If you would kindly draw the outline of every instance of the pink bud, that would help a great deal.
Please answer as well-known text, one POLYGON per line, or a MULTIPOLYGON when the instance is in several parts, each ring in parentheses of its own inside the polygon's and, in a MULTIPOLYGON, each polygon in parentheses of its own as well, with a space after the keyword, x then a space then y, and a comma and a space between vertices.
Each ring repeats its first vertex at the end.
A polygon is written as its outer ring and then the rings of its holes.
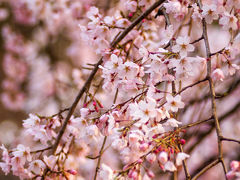
POLYGON ((143 160, 142 159, 138 159, 137 163, 139 163, 139 164, 143 162, 143 160))
POLYGON ((179 141, 181 145, 183 145, 187 142, 183 139, 179 139, 181 140, 179 141))
POLYGON ((77 173, 77 171, 73 169, 69 169, 68 171, 67 169, 67 172, 73 175, 76 175, 77 173))
POLYGON ((130 19, 133 15, 132 11, 131 14, 130 12, 128 16, 130 19))
POLYGON ((128 174, 128 177, 134 179, 136 179, 138 175, 138 173, 134 170, 130 170, 128 174))
POLYGON ((164 151, 163 151, 159 154, 158 159, 161 164, 165 164, 168 160, 168 154, 164 151))
POLYGON ((151 137, 154 139, 158 137, 158 134, 156 134, 151 137))
POLYGON ((149 170, 148 169, 147 173, 150 178, 154 178, 155 176, 153 172, 149 170))
POLYGON ((147 150, 149 146, 148 143, 144 143, 140 145, 140 150, 142 151, 146 151, 147 150))
POLYGON ((238 161, 232 161, 230 164, 231 169, 234 171, 236 171, 239 167, 240 169, 240 165, 238 161))
POLYGON ((95 106, 96 108, 97 104, 96 101, 93 101, 93 106, 95 106))
POLYGON ((217 80, 223 81, 224 77, 223 71, 220 69, 219 68, 215 69, 212 73, 212 77, 213 79, 219 81, 217 80))
POLYGON ((149 163, 153 163, 156 159, 156 155, 154 153, 150 153, 152 154, 148 154, 146 157, 146 159, 149 163))

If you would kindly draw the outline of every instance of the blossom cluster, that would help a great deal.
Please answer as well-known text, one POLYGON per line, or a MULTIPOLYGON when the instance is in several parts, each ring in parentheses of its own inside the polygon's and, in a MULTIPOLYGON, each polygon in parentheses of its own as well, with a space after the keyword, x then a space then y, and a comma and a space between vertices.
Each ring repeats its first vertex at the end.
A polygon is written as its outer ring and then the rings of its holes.
MULTIPOLYGON (((235 78, 239 80, 240 48, 240 3, 235 0, 220 1, 208 0, 199 1, 181 0, 166 0, 158 7, 152 8, 155 1, 151 0, 121 0, 113 5, 107 3, 105 11, 97 1, 60 0, 55 2, 50 1, 32 0, 6 1, 0 0, 8 9, 0 11, 0 19, 4 24, 2 30, 4 46, 3 65, 5 76, 2 86, 4 91, 1 95, 2 102, 8 109, 26 111, 30 115, 23 123, 23 129, 19 138, 8 148, 2 144, 2 159, 0 166, 5 175, 11 173, 21 179, 98 179, 104 180, 123 179, 143 180, 160 179, 161 173, 181 171, 183 165, 187 177, 188 173, 186 161, 191 159, 191 152, 185 151, 186 140, 194 133, 185 131, 189 128, 214 119, 218 124, 217 112, 209 113, 211 109, 217 108, 214 100, 222 96, 216 96, 214 86, 220 84, 225 91, 227 82, 235 78), (212 108, 205 104, 198 116, 199 106, 191 114, 187 111, 192 99, 203 99, 212 97, 212 108), (226 38, 221 43, 209 41, 211 37, 218 36, 224 33, 226 38), (32 35, 19 31, 15 32, 12 23, 28 29, 32 35), (199 120, 203 116, 209 120, 197 123, 191 120, 199 120), (184 93, 192 88, 191 94, 184 93), (144 16, 140 23, 134 23, 144 16), (203 28, 210 27, 207 33, 203 28), (113 43, 122 36, 122 40, 113 43), (207 56, 203 49, 207 48, 207 56), (14 15, 8 17, 8 12, 14 15), (98 63, 96 57, 101 57, 98 63), (78 96, 74 97, 80 88, 78 96), (150 8, 151 12, 145 15, 150 8), (193 88, 199 85, 198 89, 193 88)), ((231 170, 225 176, 231 178, 239 176, 239 161, 231 161, 231 170)))

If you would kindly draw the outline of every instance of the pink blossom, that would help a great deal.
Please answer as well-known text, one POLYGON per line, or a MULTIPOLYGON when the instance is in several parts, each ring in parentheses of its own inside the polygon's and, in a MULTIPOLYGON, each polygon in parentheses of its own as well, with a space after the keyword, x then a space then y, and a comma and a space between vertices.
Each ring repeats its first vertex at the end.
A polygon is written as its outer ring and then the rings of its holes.
POLYGON ((222 16, 219 21, 219 24, 222 25, 223 29, 229 30, 228 29, 236 30, 238 29, 238 25, 237 24, 238 20, 235 16, 230 14, 226 12, 222 15, 222 16))
POLYGON ((205 19, 208 24, 210 24, 214 21, 213 20, 219 19, 218 18, 217 8, 216 5, 213 4, 209 5, 205 4, 204 6, 203 4, 202 11, 202 15, 204 19, 205 19))
POLYGON ((54 168, 58 167, 56 166, 57 158, 57 157, 53 155, 50 155, 49 157, 45 155, 43 158, 43 160, 48 167, 52 170, 54 170, 54 168))
POLYGON ((23 146, 25 145, 19 144, 16 149, 14 149, 12 153, 14 157, 18 157, 22 160, 21 161, 23 165, 26 161, 31 161, 32 159, 32 157, 30 153, 30 148, 28 147, 23 146))
POLYGON ((155 100, 151 98, 147 98, 147 101, 145 101, 141 100, 137 105, 137 103, 131 104, 129 106, 130 113, 132 117, 136 120, 140 119, 135 124, 136 126, 140 126, 144 123, 145 123, 151 118, 155 117, 156 115, 156 111, 155 106, 156 108, 156 102, 155 100))
POLYGON ((168 2, 163 4, 163 5, 166 9, 166 13, 170 14, 171 13, 176 13, 180 11, 181 7, 181 5, 179 1, 170 1, 168 2))
POLYGON ((165 164, 168 160, 168 154, 164 151, 160 152, 160 154, 158 156, 158 160, 161 164, 165 164))
POLYGON ((167 103, 163 106, 168 110, 169 110, 173 112, 177 112, 179 108, 183 108, 184 107, 184 103, 181 101, 181 97, 182 96, 178 95, 174 97, 172 95, 168 94, 166 97, 167 103))
POLYGON ((190 43, 190 38, 187 36, 181 37, 181 36, 177 38, 176 42, 177 44, 172 47, 173 52, 178 53, 180 53, 180 56, 183 58, 187 56, 187 52, 191 52, 194 51, 194 46, 188 43, 190 43))
POLYGON ((218 81, 220 81, 218 80, 223 81, 224 77, 223 71, 220 69, 219 68, 215 69, 212 73, 212 77, 214 80, 218 81))
POLYGON ((114 179, 114 175, 113 171, 110 167, 103 163, 102 162, 100 170, 99 175, 102 180, 113 180, 114 179))
POLYGON ((173 38, 174 32, 173 25, 171 25, 167 27, 165 31, 164 29, 163 35, 164 33, 164 36, 160 43, 161 45, 165 45, 173 38))
POLYGON ((135 12, 137 7, 137 2, 133 0, 128 0, 128 1, 124 3, 126 4, 124 4, 126 9, 131 12, 135 12))
POLYGON ((168 119, 166 123, 163 124, 166 126, 170 126, 176 128, 174 127, 178 127, 179 124, 183 124, 182 123, 173 118, 169 118, 171 119, 168 119))
POLYGON ((32 172, 37 175, 42 175, 44 170, 46 167, 46 166, 42 160, 35 160, 31 162, 28 168, 28 170, 32 172))
POLYGON ((184 159, 191 157, 187 154, 182 152, 180 152, 177 154, 176 161, 176 165, 179 166, 181 165, 183 160, 186 160, 184 159))
POLYGON ((167 171, 168 171, 172 172, 177 170, 173 162, 169 161, 167 161, 164 166, 164 170, 167 171))
POLYGON ((11 164, 11 158, 10 158, 8 150, 6 149, 4 145, 3 145, 0 147, 2 151, 2 160, 5 162, 0 162, 0 166, 2 170, 5 174, 6 175, 10 172, 11 164))
POLYGON ((151 163, 155 162, 156 158, 156 155, 153 153, 151 153, 146 156, 147 161, 151 163))

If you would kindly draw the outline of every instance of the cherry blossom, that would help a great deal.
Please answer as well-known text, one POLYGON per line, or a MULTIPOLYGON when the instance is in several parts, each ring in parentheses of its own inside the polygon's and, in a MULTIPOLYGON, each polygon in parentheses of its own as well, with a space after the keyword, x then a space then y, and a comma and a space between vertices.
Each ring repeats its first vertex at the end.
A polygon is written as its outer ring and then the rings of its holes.
POLYGON ((171 171, 172 172, 177 170, 173 162, 169 161, 167 161, 164 166, 164 170, 167 171, 171 171))
MULTIPOLYGON (((54 2, 37 0, 0 0, 3 6, 0 10, 2 45, 2 85, 1 98, 2 104, 8 111, 21 111, 16 114, 28 115, 22 122, 22 128, 17 128, 3 121, 0 125, 0 141, 5 144, 0 147, 2 153, 0 167, 6 175, 10 173, 21 179, 102 179, 106 180, 121 179, 145 180, 156 179, 167 179, 175 171, 179 179, 190 176, 195 180, 201 171, 202 178, 211 179, 221 179, 231 158, 237 158, 237 145, 239 140, 230 138, 239 134, 235 129, 239 126, 237 122, 233 121, 238 110, 239 74, 240 35, 239 30, 240 5, 238 0, 217 1, 207 0, 190 1, 186 0, 126 0, 120 0, 116 2, 89 0, 63 0, 54 2), (204 159, 215 159, 213 163, 219 164, 220 168, 206 168, 204 159), (208 145, 216 142, 219 148, 216 155, 215 148, 208 145), (217 136, 212 140, 212 129, 217 136), (208 139, 207 145, 201 141, 208 139), (224 141, 229 141, 226 147, 224 141), (216 126, 221 122, 221 126, 216 126)), ((226 175, 229 179, 239 178, 239 161, 231 161, 230 170, 226 175)), ((9 119, 15 116, 15 112, 9 119)))
POLYGON ((190 43, 190 38, 186 36, 182 37, 178 37, 176 41, 177 44, 172 47, 173 52, 178 53, 180 53, 180 56, 183 58, 187 56, 187 52, 191 52, 194 51, 194 46, 188 43, 190 43))
POLYGON ((216 69, 212 72, 212 76, 215 80, 219 81, 217 80, 223 81, 224 77, 224 75, 221 69, 218 68, 216 69))
POLYGON ((219 21, 219 24, 222 25, 223 28, 227 30, 230 29, 235 30, 239 29, 238 28, 237 22, 238 20, 234 15, 228 14, 230 13, 225 12, 222 16, 219 21))
POLYGON ((190 157, 188 154, 181 152, 177 154, 176 163, 177 166, 180 166, 181 165, 183 160, 185 160, 185 159, 190 157))
POLYGON ((161 164, 165 164, 168 160, 168 154, 166 152, 162 152, 158 155, 158 159, 161 164))
POLYGON ((136 123, 135 124, 136 126, 140 126, 145 123, 151 118, 155 117, 156 115, 156 101, 154 99, 150 98, 148 98, 147 101, 141 101, 137 104, 130 104, 129 106, 130 112, 133 117, 136 120, 140 120, 136 123))
POLYGON ((171 95, 169 93, 166 97, 167 101, 168 102, 164 105, 166 109, 171 111, 173 112, 177 112, 178 110, 178 108, 182 108, 184 107, 184 103, 181 101, 181 97, 182 96, 178 95, 174 97, 171 95))
POLYGON ((212 4, 210 5, 204 4, 202 8, 202 15, 204 19, 205 19, 208 24, 210 24, 214 21, 213 20, 219 19, 218 18, 217 8, 216 5, 212 4))
POLYGON ((110 167, 105 164, 102 164, 101 167, 100 171, 99 175, 100 173, 100 178, 104 180, 110 180, 114 179, 114 175, 113 171, 110 167))
POLYGON ((38 175, 42 175, 42 172, 43 174, 45 167, 46 169, 46 166, 43 161, 39 160, 35 160, 31 162, 28 168, 29 171, 33 172, 33 173, 38 175))

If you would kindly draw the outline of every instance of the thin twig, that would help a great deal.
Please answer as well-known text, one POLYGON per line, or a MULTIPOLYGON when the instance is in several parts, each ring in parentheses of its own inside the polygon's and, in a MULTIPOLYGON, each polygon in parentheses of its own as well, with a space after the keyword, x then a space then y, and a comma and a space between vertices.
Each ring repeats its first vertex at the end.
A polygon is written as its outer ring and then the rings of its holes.
POLYGON ((96 180, 99 168, 101 160, 101 159, 103 152, 104 147, 107 139, 107 136, 105 136, 100 150, 99 153, 99 155, 97 165, 95 171, 94 180, 96 180))
POLYGON ((240 140, 237 140, 235 139, 222 137, 221 140, 222 141, 228 141, 235 142, 239 144, 240 144, 240 140))
POLYGON ((199 178, 197 177, 199 177, 203 174, 208 170, 218 164, 220 161, 218 158, 217 160, 215 160, 202 169, 202 170, 193 177, 192 180, 195 180, 199 178))
POLYGON ((29 152, 31 153, 37 153, 45 151, 52 149, 52 146, 42 149, 34 151, 29 152))
POLYGON ((197 39, 190 43, 190 44, 194 44, 204 39, 202 35, 199 39, 197 39))
MULTIPOLYGON (((198 140, 193 146, 190 146, 192 147, 188 149, 187 152, 189 152, 189 153, 193 151, 196 146, 197 148, 197 145, 201 143, 205 138, 206 137, 210 134, 211 134, 214 129, 215 129, 215 126, 214 121, 210 126, 211 128, 206 132, 200 133, 197 137, 195 136, 198 140)), ((230 110, 223 115, 219 117, 219 122, 221 122, 225 120, 225 119, 231 115, 233 115, 235 111, 237 111, 240 107, 240 102, 237 104, 230 110)), ((187 136, 189 137, 193 137, 193 134, 192 133, 187 136)))
MULTIPOLYGON (((191 180, 191 176, 188 169, 187 164, 185 158, 182 163, 183 163, 184 170, 186 178, 186 180, 191 180)), ((183 149, 181 144, 179 144, 180 151, 183 152, 183 149)))
POLYGON ((184 129, 199 125, 200 124, 207 122, 214 119, 212 118, 214 117, 210 117, 210 118, 203 120, 198 121, 193 123, 188 124, 181 127, 180 128, 180 129, 184 129))

